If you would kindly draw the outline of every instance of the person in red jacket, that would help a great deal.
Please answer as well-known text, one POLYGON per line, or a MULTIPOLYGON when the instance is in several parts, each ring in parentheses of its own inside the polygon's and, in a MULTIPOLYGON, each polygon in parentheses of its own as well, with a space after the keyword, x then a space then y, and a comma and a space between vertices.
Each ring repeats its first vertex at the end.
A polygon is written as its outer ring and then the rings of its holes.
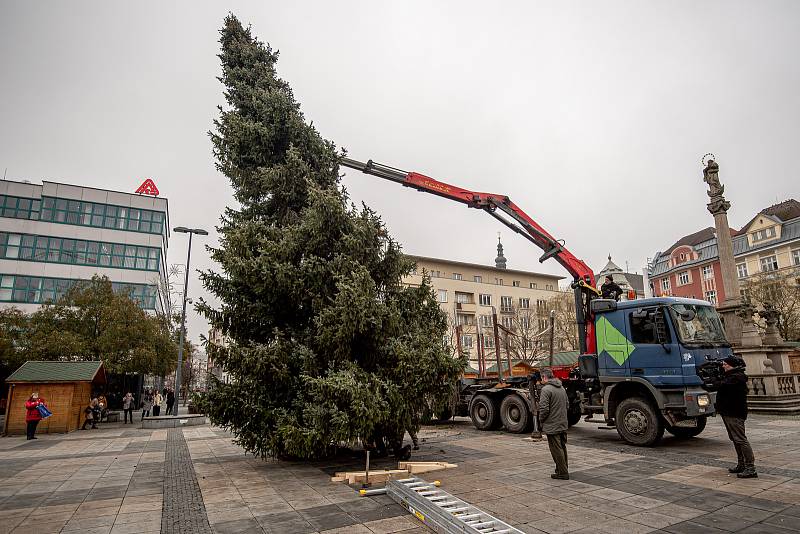
POLYGON ((26 410, 27 436, 28 440, 36 439, 35 434, 36 428, 39 422, 42 418, 38 408, 39 405, 44 405, 46 408, 46 403, 44 399, 40 398, 38 392, 33 392, 25 404, 26 410))

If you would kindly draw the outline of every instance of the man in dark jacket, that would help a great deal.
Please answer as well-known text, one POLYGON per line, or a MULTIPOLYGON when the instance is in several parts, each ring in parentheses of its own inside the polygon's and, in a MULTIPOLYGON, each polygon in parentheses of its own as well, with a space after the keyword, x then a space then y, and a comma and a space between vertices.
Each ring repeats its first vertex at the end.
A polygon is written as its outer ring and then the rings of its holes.
POLYGON ((568 419, 567 415, 568 407, 568 397, 559 379, 555 377, 550 369, 542 369, 541 376, 543 386, 540 397, 539 408, 539 418, 543 433, 546 434, 551 454, 556 465, 556 471, 550 478, 562 480, 569 480, 568 461, 566 446, 567 439, 568 419))
POLYGON ((742 359, 735 356, 729 356, 723 360, 724 375, 714 384, 717 394, 715 409, 721 416, 725 425, 729 438, 733 442, 737 455, 738 462, 736 468, 730 468, 729 472, 736 473, 738 478, 757 478, 757 474, 754 464, 754 454, 745 433, 745 422, 748 414, 747 399, 748 390, 745 369, 745 363, 742 359))
POLYGON ((613 281, 612 275, 607 275, 604 282, 601 287, 601 294, 602 298, 607 299, 613 299, 618 301, 623 293, 623 291, 621 287, 613 281))

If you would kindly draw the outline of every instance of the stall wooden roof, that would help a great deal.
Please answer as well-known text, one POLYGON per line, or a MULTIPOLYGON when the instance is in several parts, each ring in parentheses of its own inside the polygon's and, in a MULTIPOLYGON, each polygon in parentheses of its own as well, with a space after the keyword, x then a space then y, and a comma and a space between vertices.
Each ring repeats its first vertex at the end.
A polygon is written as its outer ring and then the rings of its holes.
POLYGON ((9 383, 35 382, 39 383, 58 382, 85 382, 102 383, 106 382, 105 370, 102 361, 27 361, 5 380, 9 383))

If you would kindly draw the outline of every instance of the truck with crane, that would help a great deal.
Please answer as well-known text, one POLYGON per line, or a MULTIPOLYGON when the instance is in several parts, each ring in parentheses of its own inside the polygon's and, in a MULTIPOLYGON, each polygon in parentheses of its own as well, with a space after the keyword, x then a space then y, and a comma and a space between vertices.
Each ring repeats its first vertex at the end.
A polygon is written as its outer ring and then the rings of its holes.
MULTIPOLYGON (((568 271, 572 278, 580 354, 576 365, 553 367, 554 374, 563 382, 569 398, 569 423, 576 424, 583 415, 589 422, 598 422, 616 430, 623 440, 635 446, 652 446, 658 443, 666 430, 677 437, 694 437, 704 430, 707 417, 714 415, 715 394, 707 389, 708 373, 718 372, 719 361, 733 353, 726 339, 722 323, 713 305, 706 301, 671 297, 648 298, 622 302, 602 298, 595 285, 595 275, 587 264, 567 250, 562 240, 557 240, 505 195, 472 191, 437 180, 416 172, 409 172, 371 161, 363 162, 342 156, 340 165, 482 210, 544 251, 539 262, 553 259, 568 271)), ((482 431, 503 427, 509 432, 521 433, 529 430, 535 418, 536 375, 503 378, 498 354, 498 379, 461 379, 456 414, 470 417, 474 426, 482 431)))

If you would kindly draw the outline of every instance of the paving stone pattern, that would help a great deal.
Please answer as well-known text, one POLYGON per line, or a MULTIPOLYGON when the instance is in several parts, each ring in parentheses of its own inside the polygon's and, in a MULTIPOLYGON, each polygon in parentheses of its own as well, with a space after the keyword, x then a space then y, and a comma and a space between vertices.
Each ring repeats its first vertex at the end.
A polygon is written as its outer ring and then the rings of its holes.
POLYGON ((161 534, 181 534, 189 532, 199 534, 212 533, 206 512, 202 495, 192 463, 189 451, 181 429, 169 429, 167 439, 164 467, 163 502, 161 521, 161 534))
MULTIPOLYGON (((356 453, 318 462, 265 461, 245 454, 228 433, 208 426, 169 430, 144 430, 112 423, 99 430, 47 436, 30 443, 19 437, 0 438, 0 532, 60 532, 105 533, 206 532, 229 533, 419 534, 429 531, 386 496, 359 498, 356 488, 329 481, 332 472, 362 468, 363 457, 356 453)), ((747 420, 761 475, 757 480, 740 480, 728 474, 726 467, 733 465, 733 449, 719 420, 713 418, 701 437, 683 441, 667 436, 659 448, 641 449, 625 446, 614 432, 583 422, 569 432, 571 481, 550 480, 553 468, 546 442, 531 442, 503 432, 478 432, 465 420, 421 430, 422 448, 414 455, 417 460, 446 460, 457 463, 459 468, 428 474, 442 482, 445 489, 529 533, 705 533, 734 532, 783 534, 800 532, 800 426, 797 419, 756 417, 747 420)), ((374 467, 394 466, 393 460, 373 460, 374 467)))

